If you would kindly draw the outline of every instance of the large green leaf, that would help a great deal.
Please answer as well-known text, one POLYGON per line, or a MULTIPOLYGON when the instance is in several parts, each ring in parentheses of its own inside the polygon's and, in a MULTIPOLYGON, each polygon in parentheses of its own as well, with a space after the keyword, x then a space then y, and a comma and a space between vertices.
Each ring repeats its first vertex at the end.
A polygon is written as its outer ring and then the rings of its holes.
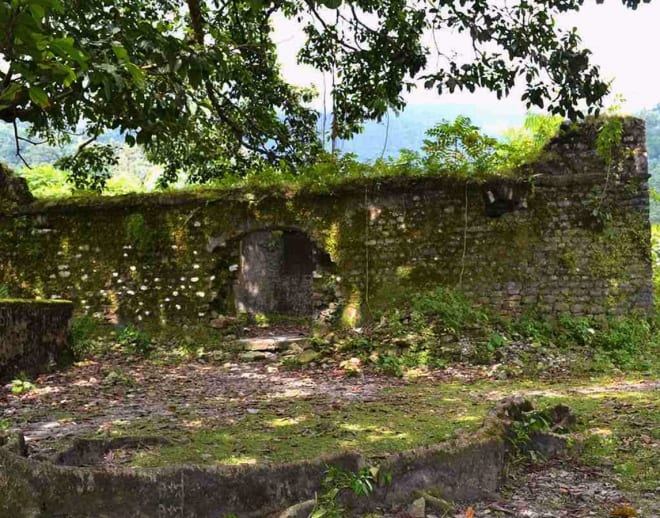
POLYGON ((50 104, 49 98, 45 91, 41 87, 33 86, 28 89, 30 100, 42 108, 47 108, 50 104))

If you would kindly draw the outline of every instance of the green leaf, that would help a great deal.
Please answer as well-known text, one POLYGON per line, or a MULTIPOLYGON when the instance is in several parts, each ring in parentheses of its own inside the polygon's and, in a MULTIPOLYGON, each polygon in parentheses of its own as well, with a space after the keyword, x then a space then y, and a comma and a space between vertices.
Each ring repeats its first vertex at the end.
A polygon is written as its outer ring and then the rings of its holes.
POLYGON ((113 44, 112 49, 114 53, 118 60, 123 61, 129 61, 129 56, 127 51, 122 45, 118 44, 113 44))
POLYGON ((39 26, 45 15, 45 10, 42 6, 37 3, 30 3, 29 7, 32 17, 39 26))
POLYGON ((51 104, 45 91, 40 88, 35 86, 29 88, 29 96, 32 102, 36 104, 42 108, 46 108, 51 104))
POLYGON ((126 69, 132 77, 136 86, 141 87, 144 85, 144 73, 139 67, 132 63, 126 63, 126 69))
POLYGON ((16 83, 11 83, 4 91, 0 92, 0 101, 6 100, 13 101, 19 91, 22 89, 20 85, 16 83))

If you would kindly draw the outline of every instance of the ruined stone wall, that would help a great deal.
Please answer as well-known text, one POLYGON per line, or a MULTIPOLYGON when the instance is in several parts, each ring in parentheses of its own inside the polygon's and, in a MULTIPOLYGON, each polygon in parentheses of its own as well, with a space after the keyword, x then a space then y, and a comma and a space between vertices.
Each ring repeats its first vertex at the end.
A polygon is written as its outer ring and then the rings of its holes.
POLYGON ((36 373, 46 371, 50 365, 67 359, 69 355, 69 323, 73 313, 73 306, 71 302, 60 301, 0 300, 0 380, 23 371, 36 373))
POLYGON ((462 290, 475 302, 504 313, 518 314, 530 310, 545 314, 594 315, 652 310, 648 184, 643 121, 626 118, 622 153, 612 166, 607 167, 595 152, 596 127, 592 124, 566 130, 549 144, 541 159, 530 167, 530 179, 480 183, 445 177, 398 177, 348 182, 327 193, 270 191, 254 192, 209 190, 31 204, 0 217, 0 281, 16 296, 64 297, 75 301, 77 312, 103 314, 126 321, 206 322, 216 314, 234 311, 241 276, 241 242, 249 243, 251 232, 303 232, 317 251, 329 259, 315 263, 309 297, 316 313, 331 301, 347 321, 388 305, 394 295, 406 290, 423 290, 444 286, 462 290))

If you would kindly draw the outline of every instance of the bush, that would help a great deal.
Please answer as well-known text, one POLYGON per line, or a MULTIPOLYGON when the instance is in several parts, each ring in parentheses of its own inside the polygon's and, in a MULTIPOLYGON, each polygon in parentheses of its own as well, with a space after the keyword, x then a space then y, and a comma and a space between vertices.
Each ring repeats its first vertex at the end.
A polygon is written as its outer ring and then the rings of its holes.
POLYGON ((430 319, 443 330, 458 333, 467 326, 482 323, 487 323, 488 319, 486 312, 475 308, 462 293, 442 287, 439 287, 429 293, 418 297, 412 302, 412 308, 413 312, 418 312, 428 319, 430 319))
POLYGON ((561 316, 558 325, 556 332, 558 345, 563 346, 569 346, 574 344, 582 346, 587 346, 593 343, 596 332, 592 320, 586 317, 577 317, 561 316))
POLYGON ((18 173, 25 178, 32 193, 36 198, 49 197, 61 197, 70 196, 73 190, 71 185, 67 181, 67 173, 52 166, 53 165, 45 163, 36 165, 31 168, 24 168, 18 173))
POLYGON ((98 319, 88 316, 81 316, 73 319, 71 327, 71 337, 72 351, 75 359, 80 360, 84 359, 93 351, 94 343, 93 339, 98 335, 100 326, 101 325, 98 319))
POLYGON ((378 367, 384 374, 392 376, 401 377, 403 376, 403 364, 402 360, 398 357, 390 354, 386 354, 378 357, 377 364, 378 367))
POLYGON ((131 354, 147 357, 153 350, 153 345, 149 335, 145 332, 140 330, 129 324, 121 331, 118 337, 118 341, 122 348, 131 354))
POLYGON ((633 317, 633 318, 611 320, 603 330, 595 335, 594 344, 601 359, 607 359, 614 365, 621 368, 644 367, 638 364, 651 345, 655 343, 658 337, 649 321, 642 318, 633 317))

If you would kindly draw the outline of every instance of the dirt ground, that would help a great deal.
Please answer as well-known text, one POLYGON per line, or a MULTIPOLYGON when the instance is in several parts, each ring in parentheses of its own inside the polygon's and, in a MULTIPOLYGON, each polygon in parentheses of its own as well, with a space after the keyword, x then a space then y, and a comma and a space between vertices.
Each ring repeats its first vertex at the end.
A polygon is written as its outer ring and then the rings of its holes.
MULTIPOLYGON (((599 456, 522 464, 513 468, 501 494, 481 502, 469 503, 441 513, 427 508, 427 517, 516 516, 533 518, 611 516, 660 516, 660 483, 658 477, 660 454, 660 431, 657 426, 660 409, 660 382, 653 379, 612 379, 503 382, 489 379, 483 368, 462 366, 429 372, 414 378, 404 379, 366 372, 353 377, 337 367, 309 367, 302 370, 287 370, 275 363, 221 363, 190 361, 168 364, 147 360, 128 361, 122 354, 109 354, 59 372, 37 377, 33 389, 14 395, 9 384, 0 391, 0 423, 4 429, 23 431, 32 456, 46 459, 78 437, 99 437, 126 434, 185 436, 187 450, 199 440, 215 441, 218 429, 233 435, 249 434, 239 450, 234 442, 225 461, 218 449, 196 449, 202 462, 255 462, 277 459, 277 448, 296 450, 300 458, 317 451, 374 440, 377 453, 432 442, 438 437, 428 432, 453 419, 454 426, 447 433, 478 425, 485 412, 500 398, 516 394, 544 401, 589 402, 581 410, 589 420, 601 414, 618 421, 613 433, 620 435, 614 448, 599 456), (639 483, 629 484, 619 466, 631 466, 639 483), (643 464, 635 465, 635 455, 646 455, 643 464), (620 450, 621 460, 610 456, 620 450), (250 426, 259 430, 258 436, 251 433, 250 426)), ((106 458, 105 467, 133 465, 135 455, 116 453, 106 458)), ((411 517, 406 509, 390 511, 383 516, 411 517)), ((151 451, 153 459, 167 452, 151 451)), ((589 422, 581 428, 582 433, 589 429, 589 422)))

